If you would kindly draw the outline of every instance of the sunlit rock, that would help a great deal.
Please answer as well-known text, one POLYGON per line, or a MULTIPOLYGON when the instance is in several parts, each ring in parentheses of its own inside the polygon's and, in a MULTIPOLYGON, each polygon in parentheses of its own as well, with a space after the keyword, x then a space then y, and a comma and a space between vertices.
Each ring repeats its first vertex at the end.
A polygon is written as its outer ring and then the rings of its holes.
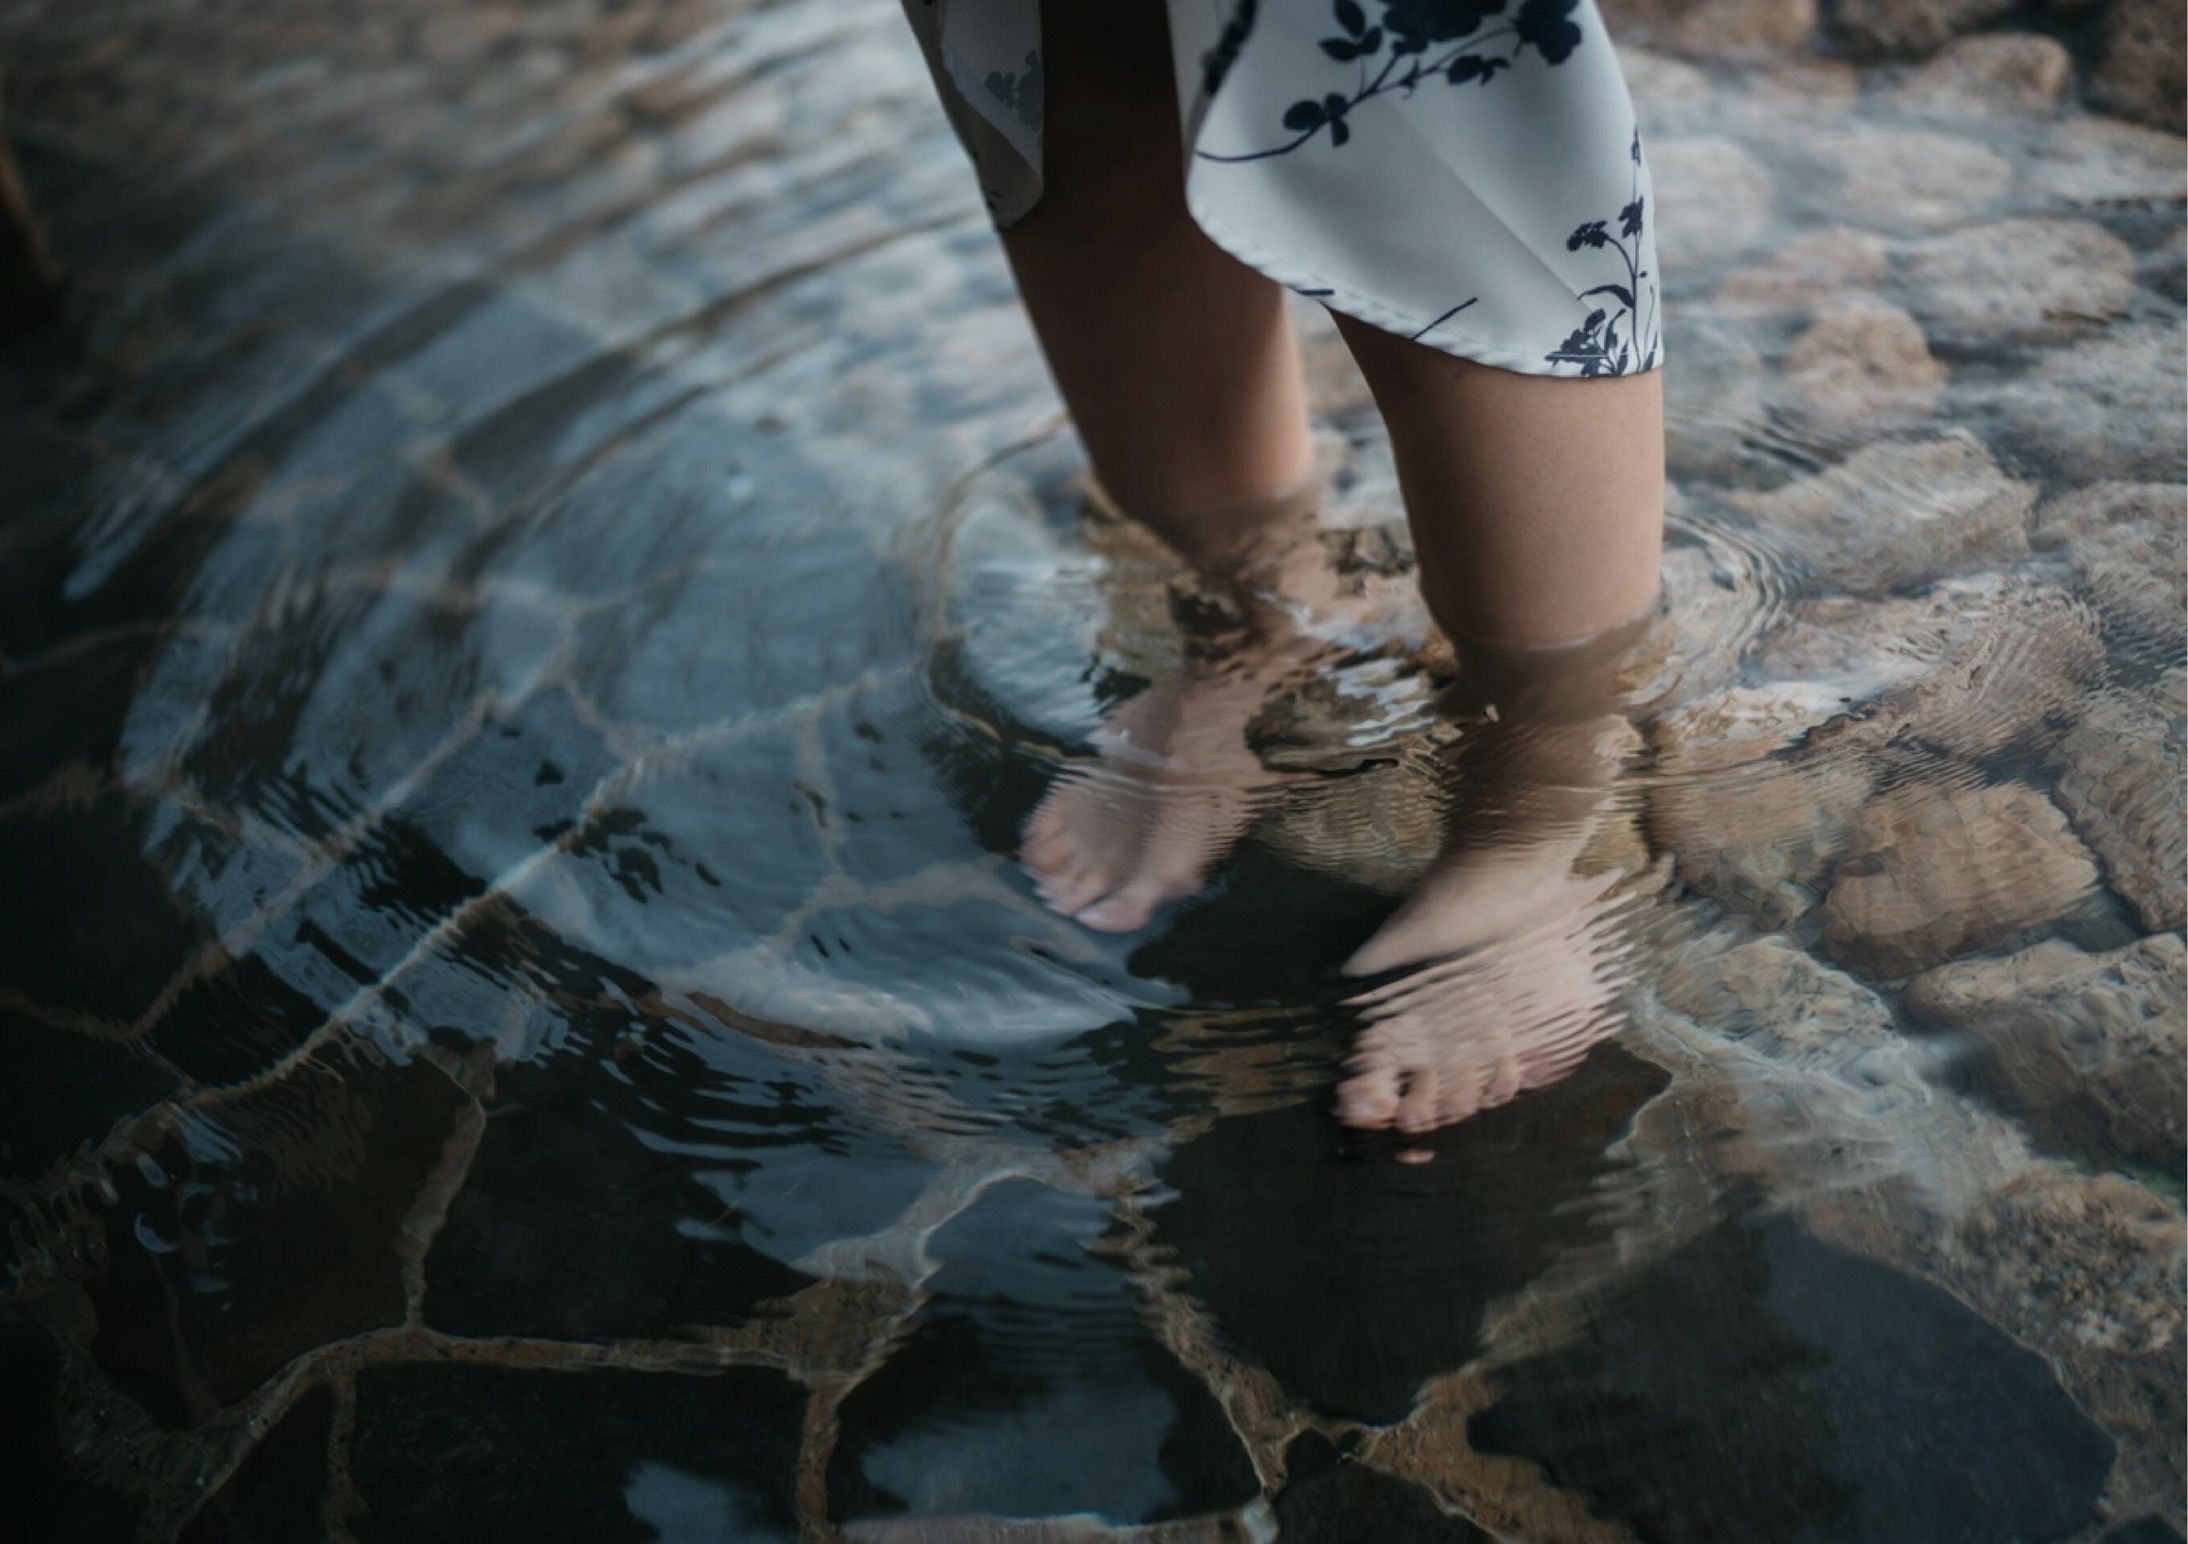
POLYGON ((2046 501, 2037 511, 2030 539, 2037 551, 2060 551, 2074 563, 2090 596, 2108 622, 2162 642, 2176 658, 2188 644, 2188 512, 2188 487, 2163 483, 2102 482, 2046 501))
POLYGON ((2120 1152, 2175 1173, 2184 1160, 2180 1071, 2188 1046, 2183 1000, 2188 991, 2188 946, 2172 932, 2117 950, 2092 954, 2062 940, 2046 940, 2012 956, 1958 962, 1917 976, 1907 987, 1902 1006, 1916 1021, 1956 1035, 1980 1088, 2048 1146, 2103 1164, 2120 1152))
POLYGON ((2014 219, 1952 231, 1911 245, 1901 257, 1901 274, 1915 294, 1918 313, 1931 333, 1951 342, 2038 341, 2063 337, 2126 313, 2136 289, 2134 254, 2127 244, 2092 222, 2054 219, 2014 219))
POLYGON ((2019 118, 2040 117, 2056 111, 2073 88, 2073 61, 2064 46, 2052 38, 2032 33, 1993 33, 1955 39, 1906 79, 1892 97, 1895 105, 1908 112, 1942 117, 2019 118))
POLYGON ((1872 296, 1854 295, 1830 303, 1786 349, 1780 393, 1785 404, 1807 430, 1846 438, 1876 426, 1919 421, 1933 413, 1944 388, 1948 370, 1931 355, 1921 326, 1902 309, 1872 296))
POLYGON ((2091 482, 2112 477, 2179 481, 2188 470, 2188 387, 2181 368, 2182 334, 2178 322, 2117 326, 2090 342, 2050 353, 2000 394, 1999 407, 2007 427, 2029 453, 2074 482, 2091 482))
POLYGON ((1931 440, 1871 445, 1834 467, 1767 493, 1731 493, 1728 499, 1767 529, 1782 535, 1824 580, 1858 593, 1879 592, 2019 556, 2028 550, 2024 524, 2035 497, 2035 487, 2007 476, 1971 434, 1956 429, 1931 440))
POLYGON ((2188 833, 2184 833, 2183 674, 2175 670, 2157 687, 2140 692, 2110 691, 2087 702, 2077 726, 2059 745, 2057 798, 2102 861, 2109 885, 2133 904, 2144 925, 2154 931, 2179 929, 2188 918, 2183 879, 2188 870, 2188 833))
POLYGON ((1847 858, 1840 864, 1825 904, 1825 940, 1834 958, 1865 974, 1883 979, 1907 975, 2009 939, 2056 917, 2087 895, 2097 881, 2097 868, 2055 804, 2027 785, 2003 783, 1974 787, 1904 784, 1867 805, 1852 822, 1847 858))

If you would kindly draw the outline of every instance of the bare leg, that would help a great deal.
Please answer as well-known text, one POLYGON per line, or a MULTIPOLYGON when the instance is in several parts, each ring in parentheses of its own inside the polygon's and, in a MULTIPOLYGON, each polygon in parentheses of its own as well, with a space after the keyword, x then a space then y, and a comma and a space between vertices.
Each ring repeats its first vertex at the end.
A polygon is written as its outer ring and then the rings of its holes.
POLYGON ((1282 289, 1208 242, 1188 213, 1178 172, 1183 153, 1164 8, 1147 0, 1047 0, 1041 9, 1046 88, 1042 199, 1003 241, 1050 367, 1106 495, 1214 579, 1235 583, 1247 622, 1233 637, 1205 641, 1198 662, 1118 709, 1097 737, 1099 761, 1065 769, 1026 826, 1022 854, 1047 904, 1102 931, 1136 931, 1162 903, 1193 892, 1250 821, 1254 791, 1272 781, 1245 741, 1245 729, 1269 694, 1304 666, 1313 649, 1257 591, 1312 602, 1332 590, 1313 532, 1312 451, 1303 376, 1282 289))
POLYGON ((1303 377, 1282 289, 1208 242, 1187 212, 1180 169, 1183 153, 1164 8, 1147 0, 1046 0, 1041 19, 1047 85, 1043 194, 1032 212, 1003 234, 1006 250, 1050 367, 1106 493, 1197 562, 1219 562, 1236 523, 1223 512, 1245 511, 1305 480, 1313 463, 1303 377))
POLYGON ((1437 621, 1454 639, 1529 647, 1570 643, 1606 633, 1648 608, 1657 593, 1664 496, 1661 373, 1592 380, 1521 375, 1467 362, 1340 315, 1337 322, 1369 384, 1390 433, 1419 561, 1424 598, 1437 621))

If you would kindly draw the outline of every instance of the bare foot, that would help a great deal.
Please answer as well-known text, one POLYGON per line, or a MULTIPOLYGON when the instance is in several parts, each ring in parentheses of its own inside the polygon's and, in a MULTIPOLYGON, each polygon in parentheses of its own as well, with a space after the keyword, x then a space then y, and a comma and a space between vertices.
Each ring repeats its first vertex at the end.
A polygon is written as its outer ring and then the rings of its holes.
POLYGON ((1099 931, 1128 932, 1143 928, 1162 905, 1200 890, 1209 871, 1231 850, 1254 816, 1257 792, 1279 782, 1249 746, 1244 732, 1270 693, 1305 662, 1295 647, 1196 668, 1153 686, 1118 709, 1094 738, 1101 758, 1091 766, 1065 770, 1026 823, 1021 854, 1044 904, 1099 931))
POLYGON ((1626 725, 1616 714, 1560 714, 1547 722, 1503 721, 1476 730, 1474 754, 1453 764, 1454 802, 1470 806, 1450 844, 1403 906, 1346 962, 1347 973, 1365 976, 1412 968, 1352 1000, 1365 1021, 1336 1101, 1340 1119, 1351 1126, 1421 1133, 1455 1122, 1566 1077, 1593 1046, 1616 1029, 1624 962, 1617 872, 1582 875, 1576 869, 1610 803, 1626 725))
POLYGON ((1618 1027, 1616 1005, 1622 978, 1614 873, 1584 877, 1544 868, 1488 920, 1476 903, 1489 892, 1482 877, 1461 860, 1443 860, 1404 909, 1398 935, 1385 928, 1347 964, 1359 975, 1409 964, 1418 968, 1353 1000, 1365 1020, 1336 1101, 1340 1119, 1354 1127, 1424 1133, 1507 1102, 1523 1091, 1550 1085, 1575 1069, 1591 1047, 1618 1027), (1451 947, 1433 943, 1440 931, 1451 947))

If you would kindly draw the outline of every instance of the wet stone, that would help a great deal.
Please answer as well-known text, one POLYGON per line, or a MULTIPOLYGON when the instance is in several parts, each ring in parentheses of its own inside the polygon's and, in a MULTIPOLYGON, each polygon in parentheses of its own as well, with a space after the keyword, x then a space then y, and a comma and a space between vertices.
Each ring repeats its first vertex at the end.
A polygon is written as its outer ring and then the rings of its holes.
POLYGON ((1462 1517, 1444 1511, 1426 1491, 1411 1482, 1388 1475, 1339 1454, 1326 1438, 1311 1432, 1298 1439, 1286 1453, 1287 1484, 1274 1502, 1277 1536, 1289 1544, 1352 1544, 1366 1536, 1390 1544, 1486 1544, 1493 1537, 1462 1517))
POLYGON ((1392 1163, 1380 1142, 1343 1135, 1318 1102, 1221 1120, 1161 1163, 1159 1174, 1173 1193, 1154 1213, 1158 1238, 1231 1343, 1270 1370, 1286 1391, 1322 1415, 1383 1425, 1404 1419, 1423 1381, 1473 1360, 1488 1305, 1524 1288, 1560 1254, 1601 1238, 1608 1222, 1585 1202, 1622 1164, 1604 1151, 1667 1080, 1662 1070, 1612 1045, 1598 1046, 1572 1077, 1413 1143, 1434 1152, 1426 1165, 1392 1163))
POLYGON ((1823 579, 1856 593, 1877 593, 2019 556, 2027 552, 2026 519, 2035 499, 2034 486, 2006 476, 1972 435, 1957 429, 1931 440, 1871 445, 1833 467, 1768 493, 1733 493, 1730 500, 1772 532, 1781 532, 1823 579))
POLYGON ((1956 35, 1974 31, 2010 11, 2013 0, 1841 0, 1832 10, 1832 31, 1859 54, 1921 58, 1936 51, 1956 35))
POLYGON ((1915 292, 1921 322, 1943 342, 1960 344, 2056 340, 2125 314, 2136 292, 2134 252, 2123 241, 2093 222, 2050 219, 2013 219, 1949 232, 1908 246, 1900 260, 1900 275, 1915 292))
POLYGON ((294 1356, 344 1337, 399 1323, 403 1315, 402 1223, 440 1158, 462 1096, 441 1072, 420 1062, 398 1067, 363 1054, 315 1057, 278 1081, 184 1124, 178 1136, 112 1175, 119 1197, 105 1209, 107 1272, 89 1291, 98 1326, 92 1354, 112 1375, 168 1424, 191 1425, 243 1396, 294 1356))
POLYGON ((2096 884, 2097 869, 2056 805, 2025 784, 1968 787, 1903 785, 1865 807, 1851 825, 1848 854, 1837 870, 1826 904, 1825 939, 1834 959, 1875 977, 1900 977, 1997 943, 2049 921, 2079 901, 2096 884))
POLYGON ((2023 173, 2023 189, 2050 207, 2061 209, 2094 209, 2144 206, 2177 209, 2188 192, 2188 166, 2184 164, 2181 135, 2097 116, 2071 116, 2059 122, 2036 147, 2023 173))
POLYGON ((1777 199, 1773 179, 1761 162, 1731 139, 1713 136, 1660 138, 1647 146, 1651 178, 1658 195, 1657 234, 1660 261, 1667 273, 1682 274, 1739 258, 1761 241, 1773 227, 1777 199))
POLYGON ((497 1538, 639 1541, 672 1538, 722 1538, 762 1544, 790 1544, 799 1537, 793 1487, 805 1398, 790 1381, 772 1370, 734 1367, 706 1373, 637 1372, 605 1367, 578 1371, 455 1363, 369 1368, 359 1376, 351 1466, 365 1513, 350 1525, 365 1544, 497 1538))
POLYGON ((1806 200, 1835 217, 1889 231, 1931 231, 1962 224, 2001 198, 2013 183, 2012 163, 1999 153, 1969 138, 1926 130, 1857 124, 1808 137, 1799 151, 1804 160, 1836 178, 1836 191, 1809 190, 1806 200))
POLYGON ((1669 474, 1680 479, 1713 479, 1735 474, 1749 457, 1750 442, 1762 425, 1766 372, 1759 349, 1743 329, 1726 321, 1700 316, 1688 320, 1675 315, 1671 321, 1681 346, 1667 357, 1664 368, 1667 432, 1666 457, 1669 474))
POLYGON ((283 1539, 300 1540, 319 1536, 328 1474, 329 1438, 333 1415, 333 1398, 325 1387, 309 1389, 293 1404, 274 1429, 259 1439, 236 1472, 203 1506, 179 1539, 179 1544, 274 1544, 283 1539))
POLYGON ((1916 1022, 1949 1034, 1966 1053, 1976 1085, 2051 1148, 2100 1164, 2120 1153, 2162 1172, 2177 1172, 2188 1159, 2177 1073, 2188 1055, 2188 1021, 2182 1010, 2188 990, 2188 948, 2177 934, 2165 932, 2123 949, 2092 954, 2061 940, 2048 940, 2014 955, 1952 964, 1913 978, 1902 997, 1903 1010, 1916 1022))
POLYGON ((826 1113, 756 1086, 741 1089, 680 1058, 682 1070, 708 1088, 712 1097, 690 1097, 683 1108, 699 1116, 711 1107, 751 1123, 743 1142, 727 1120, 687 1130, 688 1140, 646 1141, 632 1127, 637 1119, 658 1130, 664 1116, 646 1107, 670 1088, 656 1052, 635 1058, 629 1074, 580 1078, 567 1060, 553 1079, 525 1067, 502 1070, 477 1151, 427 1261, 425 1319, 435 1328, 466 1335, 521 1335, 592 1341, 674 1335, 691 1325, 738 1325, 810 1284, 815 1278, 786 1264, 769 1230, 736 1204, 743 1189, 783 1198, 802 1189, 810 1206, 815 1181, 835 1191, 835 1225, 846 1237, 886 1226, 917 1191, 900 1178, 894 1186, 802 1148, 826 1113))
POLYGON ((1476 1449, 1536 1461, 1554 1483, 1586 1493, 1595 1511, 1653 1539, 1900 1540, 1911 1544, 2063 1537, 2092 1523, 2114 1446, 2061 1389, 2043 1362, 1936 1288, 1816 1240, 1781 1215, 1730 1220, 1611 1294, 1576 1345, 1504 1369, 1505 1395, 1468 1425, 1476 1449))
POLYGON ((1831 302, 1787 347, 1779 396, 1803 427, 1831 436, 1851 437, 1881 428, 1918 422, 1936 410, 1948 372, 1931 354, 1921 326, 1907 312, 1874 297, 1855 295, 1831 302))
POLYGON ((2179 659, 2188 646, 2188 488, 2177 484, 2107 481, 2049 499, 2038 509, 2031 531, 2031 544, 2040 551, 2061 553, 2076 567, 2083 585, 2108 623, 2164 643, 2168 661, 2179 659))
POLYGON ((2188 918, 2181 877, 2188 860, 2188 822, 2181 799, 2188 704, 2183 675, 2176 671, 2154 688, 2139 692, 2115 691, 2096 696, 2085 705, 2078 724, 2059 746, 2055 757, 2062 770, 2055 790, 2059 803, 2103 863, 2108 884, 2132 904, 2144 926, 2153 931, 2178 929, 2188 918))
POLYGON ((1886 237, 1848 227, 1835 226, 1795 235, 1764 256, 1725 275, 1714 295, 1712 308, 1733 315, 1806 314, 1822 300, 1849 290, 1874 288, 1887 277, 1890 247, 1886 237))
POLYGON ((2184 39, 2178 0, 2110 0, 2105 10, 2100 57, 2092 81, 2094 97, 2108 110, 2148 125, 2178 133, 2188 126, 2183 103, 2188 97, 2188 39, 2184 39))
POLYGON ((89 801, 41 813, 19 811, 0 821, 0 871, 14 880, 0 892, 0 962, 7 984, 52 1013, 80 1013, 128 1026, 150 1007, 195 951, 205 932, 144 853, 151 820, 138 805, 116 793, 104 793, 89 801))
POLYGON ((846 1399, 828 1481, 831 1516, 850 1525, 871 1519, 1054 1518, 1086 1513, 1113 1524, 1142 1524, 1232 1510, 1259 1494, 1254 1469, 1214 1398, 1157 1339, 1132 1278, 1116 1263, 1087 1251, 1109 1225, 1105 1205, 1016 1180, 994 1187, 932 1237, 927 1250, 941 1264, 910 1337, 846 1399))
POLYGON ((2074 86, 2074 63, 2064 45, 2042 34, 2006 32, 1963 37, 1948 44, 1900 85, 1892 100, 1904 111, 1938 116, 2013 119, 2041 118, 2058 110, 2074 86))
POLYGON ((1704 57, 1740 59, 1775 56, 1801 49, 1815 29, 1818 11, 1816 0, 1607 0, 1602 9, 1614 36, 1623 41, 1628 35, 1657 42, 1666 47, 1704 57))
POLYGON ((39 1175, 63 1159, 97 1145, 119 1122, 146 1111, 176 1090, 176 1079, 136 1045, 110 1041, 56 1028, 20 1014, 0 1012, 0 1040, 10 1073, 0 1084, 0 1165, 9 1175, 39 1175))
POLYGON ((2086 343, 2050 352, 1999 395, 2000 416, 2028 457, 2076 484, 2123 478, 2179 482, 2188 470, 2188 386, 2179 367, 2180 330, 2177 324, 2123 324, 2086 343))

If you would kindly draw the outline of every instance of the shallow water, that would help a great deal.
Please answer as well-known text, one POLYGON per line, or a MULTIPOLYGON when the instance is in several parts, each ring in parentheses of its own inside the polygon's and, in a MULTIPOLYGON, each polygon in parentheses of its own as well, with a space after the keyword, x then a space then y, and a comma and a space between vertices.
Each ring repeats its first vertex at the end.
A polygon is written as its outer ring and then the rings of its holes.
MULTIPOLYGON (((1197 596, 1159 551, 1097 514, 963 164, 891 10, 791 4, 102 10, 5 12, 11 128, 74 285, 65 322, 0 347, 9 520, 0 531, 0 854, 6 855, 0 1348, 31 1538, 1054 1538, 1101 1523, 1167 1538, 2146 1539, 2181 1527, 2181 142, 2098 119, 1956 119, 1897 76, 1824 63, 1718 72, 1630 51, 1665 204, 1676 494, 1663 615, 1623 670, 1617 762, 1579 864, 1609 897, 1570 948, 1592 973, 1577 1066, 1425 1138, 1347 1131, 1330 1106, 1374 1006, 1340 970, 1469 817, 1460 748, 1496 738, 1439 706, 1440 662, 1411 597, 1386 444, 1326 324, 1304 309, 1333 490, 1323 517, 1360 606, 1255 724, 1251 824, 1200 894, 1123 937, 1054 916, 1015 861, 1019 828, 1057 779, 1094 777, 1102 718, 1189 658, 1197 596)), ((1449 1048, 1549 1021, 1530 973, 1487 1013, 1463 962, 1409 999, 1449 1048)))

